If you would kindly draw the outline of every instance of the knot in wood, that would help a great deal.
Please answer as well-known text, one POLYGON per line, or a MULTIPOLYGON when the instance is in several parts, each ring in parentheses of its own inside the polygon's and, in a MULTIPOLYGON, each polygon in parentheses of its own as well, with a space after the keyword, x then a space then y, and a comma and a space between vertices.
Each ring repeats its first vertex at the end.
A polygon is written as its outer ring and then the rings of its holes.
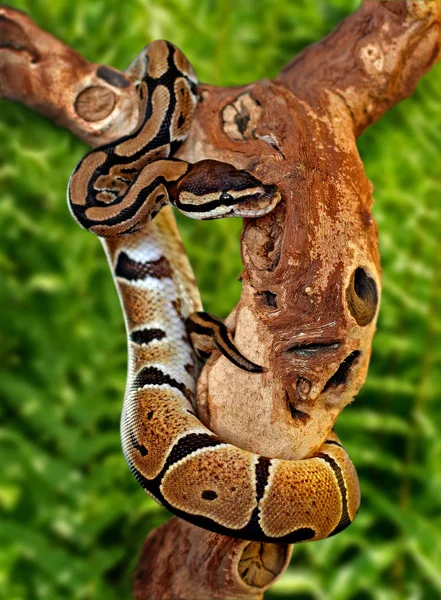
POLYGON ((16 53, 20 53, 27 54, 32 64, 36 64, 40 59, 40 54, 33 43, 23 29, 21 25, 15 22, 2 13, 6 7, 2 7, 3 9, 0 13, 0 48, 11 50, 16 53))
POLYGON ((75 102, 75 110, 82 119, 89 122, 93 122, 105 119, 107 117, 112 113, 116 102, 116 95, 108 88, 100 86, 90 86, 82 91, 78 96, 75 102))
POLYGON ((224 132, 232 139, 238 141, 243 141, 254 137, 254 133, 260 118, 262 110, 260 103, 251 97, 250 93, 244 93, 237 97, 234 102, 225 106, 222 112, 223 128, 224 132))
POLYGON ((276 577, 282 572, 287 556, 287 547, 282 544, 274 544, 254 542, 250 542, 244 549, 238 565, 239 574, 242 580, 248 585, 257 588, 263 588, 269 586, 276 577))
POLYGON ((303 377, 299 377, 297 381, 296 388, 296 397, 303 400, 308 400, 311 389, 312 386, 311 381, 303 377))
POLYGON ((379 45, 375 43, 369 43, 361 47, 360 53, 360 57, 363 63, 365 70, 371 75, 380 73, 383 71, 384 63, 384 55, 379 45))

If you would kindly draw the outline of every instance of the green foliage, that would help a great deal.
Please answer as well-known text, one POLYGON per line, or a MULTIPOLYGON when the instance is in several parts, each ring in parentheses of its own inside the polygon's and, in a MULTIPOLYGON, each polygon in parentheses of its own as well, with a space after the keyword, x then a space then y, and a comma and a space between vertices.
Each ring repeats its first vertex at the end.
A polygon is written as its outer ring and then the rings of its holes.
MULTIPOLYGON (((126 344, 120 307, 99 242, 71 221, 64 198, 68 176, 86 148, 72 136, 24 107, 1 102, 0 165, 1 362, 0 447, 2 470, 0 485, 0 597, 6 600, 115 599, 130 598, 130 579, 143 538, 169 515, 141 492, 125 464, 120 449, 118 425, 126 371, 126 344)), ((439 66, 423 80, 414 96, 396 107, 360 139, 360 151, 376 191, 375 215, 379 223, 384 277, 382 308, 368 381, 354 404, 344 411, 337 428, 360 474, 363 501, 359 517, 348 530, 326 541, 296 546, 289 570, 266 597, 327 600, 429 600, 441 597, 441 403, 440 283, 441 273, 441 99, 439 66)), ((179 45, 190 58, 202 80, 218 84, 238 84, 273 75, 303 46, 323 36, 359 4, 352 0, 311 0, 276 2, 269 0, 141 0, 121 1, 14 0, 11 4, 28 12, 40 24, 91 59, 124 68, 147 41, 164 37, 179 45)), ((178 219, 208 310, 224 317, 239 297, 239 222, 225 221, 203 224, 178 219)))

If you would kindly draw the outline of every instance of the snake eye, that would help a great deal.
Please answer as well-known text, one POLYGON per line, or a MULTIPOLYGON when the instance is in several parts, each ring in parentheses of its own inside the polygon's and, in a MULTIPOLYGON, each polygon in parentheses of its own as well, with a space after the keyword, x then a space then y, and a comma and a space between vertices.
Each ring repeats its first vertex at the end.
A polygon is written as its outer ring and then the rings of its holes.
POLYGON ((374 279, 369 276, 363 268, 357 267, 353 273, 348 287, 346 291, 346 297, 348 308, 352 315, 360 326, 364 326, 370 323, 373 319, 375 315, 378 303, 378 294, 376 285, 374 279))
POLYGON ((219 198, 219 202, 220 201, 224 203, 229 203, 234 201, 233 196, 227 192, 222 192, 222 193, 219 198))

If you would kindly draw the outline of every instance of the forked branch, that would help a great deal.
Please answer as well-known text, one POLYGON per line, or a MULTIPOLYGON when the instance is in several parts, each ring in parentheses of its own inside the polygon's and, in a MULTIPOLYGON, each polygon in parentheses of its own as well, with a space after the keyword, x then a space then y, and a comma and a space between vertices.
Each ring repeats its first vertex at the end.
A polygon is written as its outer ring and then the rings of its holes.
MULTIPOLYGON (((202 421, 224 440, 263 455, 292 459, 311 455, 324 440, 342 408, 357 393, 366 375, 375 320, 361 328, 347 311, 347 283, 359 264, 368 265, 380 286, 376 228, 370 212, 372 204, 371 189, 358 154, 354 138, 399 100, 411 94, 419 80, 437 60, 440 43, 440 2, 433 0, 410 2, 368 0, 324 40, 307 49, 284 68, 276 80, 256 83, 239 89, 200 86, 200 102, 190 137, 179 155, 192 161, 213 157, 253 171, 260 179, 279 186, 283 199, 275 213, 245 225, 241 242, 244 265, 242 297, 229 322, 236 330, 235 344, 247 351, 247 357, 269 368, 263 376, 246 376, 217 356, 212 359, 200 377, 198 403, 202 421), (339 340, 340 345, 335 357, 316 355, 306 361, 293 343, 306 331, 314 333, 314 340, 339 340), (359 357, 344 384, 335 375, 355 351, 359 357), (357 248, 351 256, 347 248, 357 248)), ((138 118, 138 102, 130 72, 122 73, 108 66, 93 64, 40 28, 23 13, 4 6, 0 10, 0 95, 35 109, 94 146, 113 140, 133 130, 138 118)), ((135 579, 135 595, 139 600, 261 598, 264 591, 286 567, 291 549, 285 545, 256 545, 212 534, 174 518, 147 537, 135 579)))
POLYGON ((352 115, 356 135, 360 135, 368 126, 377 120, 393 105, 412 94, 421 76, 428 71, 439 57, 440 47, 440 3, 436 0, 413 1, 381 0, 364 0, 360 9, 345 19, 329 36, 318 43, 309 47, 296 57, 281 71, 278 80, 302 97, 306 96, 310 102, 327 92, 333 92, 343 98, 352 115))

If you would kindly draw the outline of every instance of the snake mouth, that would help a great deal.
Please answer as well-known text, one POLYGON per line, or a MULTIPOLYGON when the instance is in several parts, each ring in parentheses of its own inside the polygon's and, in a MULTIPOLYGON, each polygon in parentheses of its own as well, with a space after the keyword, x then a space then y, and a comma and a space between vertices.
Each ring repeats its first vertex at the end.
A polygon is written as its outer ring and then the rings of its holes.
MULTIPOLYGON (((246 200, 243 200, 233 205, 229 205, 217 206, 216 209, 208 212, 194 212, 187 210, 183 213, 187 216, 194 219, 213 220, 230 217, 257 218, 265 215, 272 211, 281 199, 280 192, 277 191, 270 196, 264 195, 259 196, 256 194, 255 196, 249 195, 246 200)), ((181 207, 177 207, 181 210, 181 207)))
MULTIPOLYGON (((228 213, 232 216, 239 216, 245 218, 255 218, 266 215, 274 209, 281 199, 281 194, 277 190, 270 198, 266 197, 259 199, 252 198, 232 207, 232 211, 228 213)), ((225 217, 229 215, 221 215, 225 217)))

